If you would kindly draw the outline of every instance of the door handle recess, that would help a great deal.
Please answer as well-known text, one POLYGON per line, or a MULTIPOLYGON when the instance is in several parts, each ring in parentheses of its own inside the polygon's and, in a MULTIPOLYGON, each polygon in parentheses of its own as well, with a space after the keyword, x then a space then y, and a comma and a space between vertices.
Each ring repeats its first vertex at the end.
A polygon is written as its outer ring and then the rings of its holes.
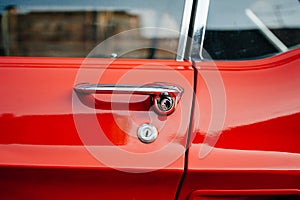
POLYGON ((155 83, 143 85, 138 85, 116 84, 96 84, 82 83, 75 85, 74 90, 78 93, 87 95, 94 94, 123 94, 146 95, 150 95, 151 99, 151 104, 155 112, 160 115, 169 115, 174 112, 181 97, 184 91, 183 88, 167 83, 155 83))

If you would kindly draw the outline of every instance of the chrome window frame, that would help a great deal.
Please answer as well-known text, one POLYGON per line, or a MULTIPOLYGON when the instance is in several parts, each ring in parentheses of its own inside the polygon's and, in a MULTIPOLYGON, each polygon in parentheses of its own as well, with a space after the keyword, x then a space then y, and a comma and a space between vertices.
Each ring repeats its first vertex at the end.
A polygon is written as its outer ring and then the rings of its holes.
POLYGON ((185 0, 183 16, 182 18, 180 32, 178 45, 176 57, 176 61, 183 61, 184 59, 185 54, 187 46, 188 39, 188 35, 191 18, 193 4, 193 0, 185 0))
POLYGON ((205 35, 207 22, 210 0, 198 0, 197 2, 196 9, 195 18, 193 26, 193 32, 191 46, 188 53, 189 56, 189 60, 200 61, 204 59, 202 55, 203 55, 203 46, 205 35))

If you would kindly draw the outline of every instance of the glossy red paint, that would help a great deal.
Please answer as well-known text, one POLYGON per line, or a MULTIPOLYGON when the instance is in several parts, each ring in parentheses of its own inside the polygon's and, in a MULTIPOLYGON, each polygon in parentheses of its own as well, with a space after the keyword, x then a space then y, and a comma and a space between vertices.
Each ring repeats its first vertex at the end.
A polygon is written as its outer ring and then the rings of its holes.
MULTIPOLYGON (((1 181, 1 197, 18 199, 24 197, 35 199, 64 199, 68 198, 79 199, 116 199, 120 198, 157 199, 173 199, 184 168, 184 148, 186 144, 187 129, 192 97, 193 71, 189 62, 161 61, 133 60, 117 60, 112 63, 105 59, 89 61, 87 65, 82 66, 83 59, 19 58, 11 58, 1 57, 0 78, 2 95, 0 124, 1 128, 0 147, 1 181), (130 122, 128 115, 120 108, 121 102, 117 102, 117 107, 109 103, 103 107, 96 107, 96 119, 103 129, 102 133, 106 136, 83 142, 74 121, 74 115, 88 123, 94 113, 88 110, 74 114, 72 104, 72 88, 77 83, 76 76, 80 68, 93 82, 95 74, 105 69, 107 62, 111 64, 102 75, 98 83, 119 83, 144 84, 145 82, 166 80, 184 86, 185 95, 175 113, 167 117, 155 117, 147 104, 148 98, 134 97, 130 99, 130 119, 139 124, 155 119, 152 123, 165 123, 166 127, 160 131, 160 139, 150 145, 140 143, 130 130, 124 129, 130 122), (87 146, 97 145, 97 152, 105 152, 108 158, 117 156, 111 146, 116 145, 135 155, 118 163, 114 162, 109 166, 98 161, 87 146), (175 152, 181 153, 175 161, 159 170, 146 173, 128 173, 128 171, 140 172, 156 169, 161 160, 166 159, 175 152), (160 152, 159 156, 146 159, 139 155, 159 150, 167 145, 167 151, 160 152), (183 120, 185 125, 183 130, 173 127, 183 120), (114 115, 110 108, 119 108, 118 114, 114 115), (187 81, 178 79, 176 73, 185 77, 187 81), (134 73, 128 78, 123 79, 128 73, 134 73), (147 80, 140 74, 147 74, 147 80), (114 170, 112 166, 124 171, 114 170)), ((195 111, 193 121, 193 131, 187 161, 186 172, 178 199, 199 199, 203 193, 228 195, 241 194, 242 190, 253 194, 258 191, 268 191, 270 195, 286 191, 299 191, 300 186, 299 123, 300 119, 299 108, 300 99, 299 82, 300 48, 271 58, 254 61, 228 62, 200 62, 195 65, 198 71, 196 91, 195 111)), ((110 96, 95 96, 96 101, 107 102, 110 96)), ((84 105, 81 99, 75 99, 75 105, 84 105)), ((91 130, 89 124, 85 123, 86 130, 91 130)))
POLYGON ((287 189, 275 190, 270 189, 262 190, 257 190, 253 189, 255 190, 198 190, 192 193, 192 194, 189 198, 189 199, 198 200, 234 200, 242 199, 253 200, 261 200, 282 199, 296 199, 298 198, 300 194, 300 190, 295 190, 297 189, 291 190, 287 189))
POLYGON ((154 172, 144 173, 127 173, 109 169, 101 170, 97 169, 69 168, 60 168, 56 169, 52 167, 44 168, 25 168, 2 167, 0 171, 1 179, 1 199, 42 199, 49 200, 56 199, 60 200, 71 199, 87 199, 91 200, 108 199, 144 199, 149 200, 154 198, 154 196, 159 199, 172 199, 174 194, 171 193, 176 187, 178 180, 178 175, 181 171, 173 170, 162 170, 154 172), (149 190, 151 187, 151 193, 149 190))
MULTIPOLYGON (((299 190, 300 186, 300 148, 299 144, 300 138, 300 77, 300 48, 271 58, 252 61, 226 62, 202 62, 196 63, 198 74, 197 80, 196 101, 196 111, 194 115, 194 129, 188 154, 187 172, 180 193, 180 199, 184 199, 198 191, 211 191, 211 194, 218 190, 229 191, 226 195, 230 195, 230 190, 271 190, 275 194, 282 189, 299 190)), ((194 199, 202 199, 196 195, 194 199)))
POLYGON ((1 57, 0 62, 0 91, 2 92, 0 106, 0 168, 1 184, 0 197, 4 199, 118 199, 170 199, 174 199, 184 168, 184 156, 192 103, 194 70, 189 62, 153 60, 70 59, 56 58, 39 58, 1 57), (73 89, 74 85, 80 82, 142 85, 148 83, 161 81, 177 84, 183 87, 185 91, 176 110, 172 115, 165 117, 159 116, 151 110, 148 97, 123 96, 115 95, 94 96, 89 99, 80 99, 73 89), (153 123, 160 133, 156 141, 150 144, 145 144, 139 141, 136 136, 137 127, 144 123, 153 123), (84 101, 95 99, 101 101, 106 101, 108 106, 91 108, 84 101), (137 103, 141 107, 134 107, 137 103))

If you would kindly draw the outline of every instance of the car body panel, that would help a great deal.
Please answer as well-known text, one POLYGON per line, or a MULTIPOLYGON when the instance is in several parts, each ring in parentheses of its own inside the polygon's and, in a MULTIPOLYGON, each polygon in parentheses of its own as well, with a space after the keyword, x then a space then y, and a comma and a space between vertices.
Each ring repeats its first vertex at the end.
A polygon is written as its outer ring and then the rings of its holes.
POLYGON ((115 199, 121 197, 125 199, 153 199, 159 193, 161 199, 174 199, 184 168, 184 156, 193 95, 193 85, 194 71, 189 62, 165 61, 161 60, 95 59, 38 58, 12 57, 3 57, 0 64, 1 88, 2 92, 0 126, 1 131, 0 144, 1 188, 0 196, 4 198, 61 199, 81 199, 85 196, 89 199, 115 199), (131 95, 119 96, 119 94, 94 96, 81 99, 73 89, 75 85, 84 81, 92 83, 129 84, 141 85, 154 82, 167 82, 179 85, 184 88, 184 92, 174 113, 168 116, 160 116, 153 111, 150 106, 150 98, 144 95, 140 96, 131 95), (155 125, 159 132, 158 138, 152 143, 146 144, 139 141, 136 135, 137 127, 144 123, 150 123, 155 125), (104 107, 92 107, 99 101, 107 101, 104 107))
MULTIPOLYGON (((225 191, 227 195, 236 194, 230 190, 248 190, 255 189, 259 190, 274 189, 274 194, 281 189, 290 189, 294 191, 299 191, 300 185, 300 150, 299 146, 300 136, 300 106, 300 81, 299 77, 300 69, 300 48, 269 58, 252 61, 221 62, 202 62, 196 63, 198 72, 196 97, 200 115, 195 124, 188 155, 187 171, 181 192, 180 199, 184 199, 196 189, 200 195, 202 191, 221 191, 225 191), (224 121, 220 124, 213 124, 213 120, 224 121), (215 88, 225 89, 216 92, 215 88), (222 106, 224 97, 226 103, 222 106), (216 84, 208 86, 208 84, 216 84)), ((250 190, 247 195, 252 195, 250 190)), ((197 195, 192 198, 198 199, 197 195)))

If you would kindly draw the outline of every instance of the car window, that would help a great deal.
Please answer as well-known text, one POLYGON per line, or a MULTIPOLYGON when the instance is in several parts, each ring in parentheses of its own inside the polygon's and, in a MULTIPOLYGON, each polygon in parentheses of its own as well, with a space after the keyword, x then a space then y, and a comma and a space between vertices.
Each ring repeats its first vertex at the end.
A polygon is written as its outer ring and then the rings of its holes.
POLYGON ((203 53, 202 57, 205 59, 226 60, 236 60, 257 59, 267 57, 299 47, 300 41, 300 0, 227 0, 210 0, 207 22, 203 46, 203 53))
POLYGON ((80 1, 66 0, 53 0, 49 1, 35 0, 28 1, 20 0, 0 0, 1 21, 0 46, 0 54, 6 56, 34 56, 57 57, 84 57, 99 44, 111 37, 129 30, 136 30, 127 34, 123 34, 110 42, 95 55, 97 57, 116 57, 143 58, 159 58, 174 59, 176 55, 173 53, 177 51, 179 34, 184 7, 184 0, 175 1, 169 0, 164 1, 152 0, 143 1, 135 0, 97 0, 84 0, 80 1), (123 55, 117 55, 122 49, 125 49, 123 55), (151 29, 148 27, 156 27, 151 29))

